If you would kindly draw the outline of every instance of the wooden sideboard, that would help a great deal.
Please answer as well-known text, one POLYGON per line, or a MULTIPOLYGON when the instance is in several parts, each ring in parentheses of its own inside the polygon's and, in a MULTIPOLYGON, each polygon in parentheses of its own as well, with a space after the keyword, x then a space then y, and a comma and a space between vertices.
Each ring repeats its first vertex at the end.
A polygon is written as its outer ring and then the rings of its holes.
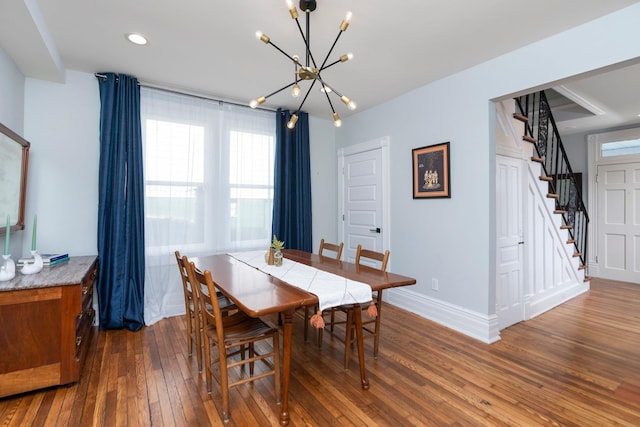
POLYGON ((71 383, 78 381, 94 327, 93 291, 97 275, 97 256, 81 256, 51 267, 44 267, 41 272, 31 275, 23 275, 16 269, 16 277, 10 281, 0 282, 0 397, 52 386, 71 383))

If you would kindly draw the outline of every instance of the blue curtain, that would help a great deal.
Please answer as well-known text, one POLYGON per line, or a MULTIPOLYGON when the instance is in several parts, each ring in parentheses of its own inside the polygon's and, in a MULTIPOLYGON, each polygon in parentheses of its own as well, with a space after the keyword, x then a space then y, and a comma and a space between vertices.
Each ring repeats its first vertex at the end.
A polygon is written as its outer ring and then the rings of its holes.
POLYGON ((137 79, 130 76, 105 73, 98 76, 101 106, 100 129, 98 236, 99 271, 97 287, 99 306, 100 329, 126 329, 137 331, 144 326, 143 310, 144 306, 144 212, 142 142, 140 114, 140 92, 137 79))
POLYGON ((274 177, 274 191, 272 233, 285 242, 285 248, 296 249, 312 252, 312 219, 309 127, 308 113, 298 112, 299 119, 294 129, 288 129, 286 125, 292 115, 288 110, 277 109, 277 118, 274 177))

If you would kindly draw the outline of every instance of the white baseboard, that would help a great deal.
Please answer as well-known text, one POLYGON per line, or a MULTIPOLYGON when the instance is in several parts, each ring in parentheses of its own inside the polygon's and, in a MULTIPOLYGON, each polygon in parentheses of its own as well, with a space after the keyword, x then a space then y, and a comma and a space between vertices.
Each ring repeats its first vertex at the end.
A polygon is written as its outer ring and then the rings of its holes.
POLYGON ((590 283, 582 281, 573 283, 553 289, 551 292, 545 293, 543 297, 528 296, 525 311, 525 319, 528 320, 533 318, 589 290, 590 288, 590 283))
POLYGON ((404 288, 385 290, 384 301, 450 328, 461 333, 486 343, 492 343, 500 340, 498 321, 496 314, 488 316, 440 300, 434 299, 404 288))

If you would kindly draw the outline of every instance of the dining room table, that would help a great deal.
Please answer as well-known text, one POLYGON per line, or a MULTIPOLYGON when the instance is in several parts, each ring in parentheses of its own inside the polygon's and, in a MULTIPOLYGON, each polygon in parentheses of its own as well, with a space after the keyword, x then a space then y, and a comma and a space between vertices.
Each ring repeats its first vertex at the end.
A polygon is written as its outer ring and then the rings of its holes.
MULTIPOLYGON (((320 302, 317 295, 302 288, 289 283, 265 272, 229 254, 216 254, 196 257, 190 259, 200 271, 209 270, 217 288, 249 316, 258 317, 280 313, 282 321, 283 346, 282 351, 282 374, 280 424, 284 426, 289 424, 289 416, 288 404, 293 338, 293 318, 296 309, 307 306, 314 306, 320 302)), ((384 272, 364 265, 360 265, 295 249, 284 249, 283 252, 285 259, 351 280, 366 284, 374 291, 415 284, 416 279, 389 272, 384 272)), ((365 365, 361 309, 355 309, 354 316, 361 386, 365 390, 369 388, 365 365)))

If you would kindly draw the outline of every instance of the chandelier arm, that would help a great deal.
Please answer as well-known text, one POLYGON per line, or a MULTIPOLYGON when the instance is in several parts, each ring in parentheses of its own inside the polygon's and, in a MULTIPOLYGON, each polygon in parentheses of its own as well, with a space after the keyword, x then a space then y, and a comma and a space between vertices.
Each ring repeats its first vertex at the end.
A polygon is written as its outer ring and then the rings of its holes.
POLYGON ((290 55, 284 51, 279 47, 269 40, 267 44, 271 45, 272 46, 288 58, 293 62, 299 64, 297 65, 302 65, 290 55))
POLYGON ((266 99, 288 88, 301 81, 302 80, 298 79, 297 80, 291 83, 290 83, 283 87, 269 94, 264 97, 266 99))
POLYGON ((322 71, 327 69, 339 63, 343 62, 345 62, 339 59, 330 64, 322 67, 319 71, 322 71))
POLYGON ((336 113, 333 105, 330 98, 328 93, 326 92, 328 91, 323 91, 330 106, 332 113, 334 114, 336 113))
POLYGON ((320 68, 320 69, 324 69, 327 61, 334 48, 343 32, 344 31, 339 31, 339 32, 333 43, 324 60, 320 68))

